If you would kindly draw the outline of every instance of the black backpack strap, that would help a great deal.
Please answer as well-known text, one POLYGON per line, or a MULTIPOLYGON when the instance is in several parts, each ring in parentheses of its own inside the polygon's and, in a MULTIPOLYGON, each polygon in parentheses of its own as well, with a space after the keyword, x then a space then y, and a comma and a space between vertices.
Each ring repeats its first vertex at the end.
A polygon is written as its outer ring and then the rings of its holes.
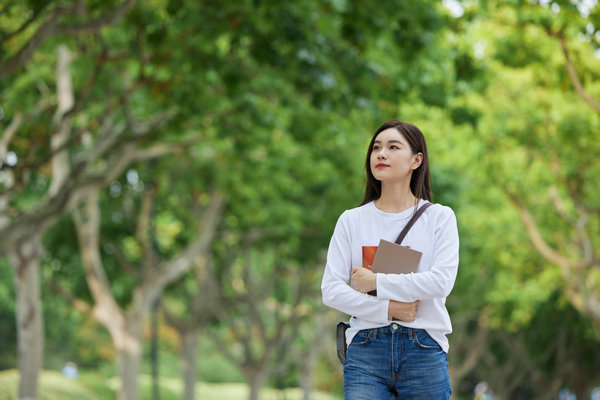
POLYGON ((420 207, 408 222, 396 240, 395 244, 401 244, 408 232, 417 220, 424 212, 427 208, 433 205, 431 202, 427 202, 420 207))

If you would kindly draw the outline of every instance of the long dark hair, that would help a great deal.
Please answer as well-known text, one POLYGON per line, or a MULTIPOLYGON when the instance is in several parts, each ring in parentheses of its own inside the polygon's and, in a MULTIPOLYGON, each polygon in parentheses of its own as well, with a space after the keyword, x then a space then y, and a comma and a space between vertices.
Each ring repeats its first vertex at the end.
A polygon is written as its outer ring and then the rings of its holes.
POLYGON ((370 162, 371 154, 373 150, 374 142, 379 133, 390 128, 395 128, 408 142, 412 150, 413 154, 422 153, 423 159, 420 165, 417 169, 413 170, 410 183, 410 188, 414 196, 418 199, 422 199, 432 201, 430 172, 426 142, 423 133, 414 125, 396 120, 385 123, 378 128, 374 134, 369 145, 366 158, 366 174, 367 178, 365 188, 365 194, 361 205, 377 199, 381 196, 381 182, 374 177, 371 170, 370 162))

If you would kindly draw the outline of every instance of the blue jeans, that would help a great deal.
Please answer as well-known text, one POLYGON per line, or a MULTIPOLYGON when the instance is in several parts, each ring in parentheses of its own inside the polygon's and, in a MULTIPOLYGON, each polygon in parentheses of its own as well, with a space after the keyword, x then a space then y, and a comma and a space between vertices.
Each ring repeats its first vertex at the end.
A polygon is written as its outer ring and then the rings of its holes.
POLYGON ((394 323, 385 327, 359 331, 348 347, 344 371, 344 386, 345 400, 388 400, 392 399, 431 400, 449 399, 451 392, 446 354, 425 330, 406 328, 394 323))

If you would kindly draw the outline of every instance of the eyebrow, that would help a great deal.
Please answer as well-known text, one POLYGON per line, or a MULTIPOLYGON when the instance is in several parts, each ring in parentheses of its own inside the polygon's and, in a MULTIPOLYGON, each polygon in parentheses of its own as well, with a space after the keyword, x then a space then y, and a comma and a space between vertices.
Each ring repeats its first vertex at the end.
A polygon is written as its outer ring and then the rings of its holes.
MULTIPOLYGON (((394 143, 405 144, 399 140, 388 140, 387 143, 394 143)), ((382 143, 382 141, 380 140, 375 140, 374 143, 382 143)))

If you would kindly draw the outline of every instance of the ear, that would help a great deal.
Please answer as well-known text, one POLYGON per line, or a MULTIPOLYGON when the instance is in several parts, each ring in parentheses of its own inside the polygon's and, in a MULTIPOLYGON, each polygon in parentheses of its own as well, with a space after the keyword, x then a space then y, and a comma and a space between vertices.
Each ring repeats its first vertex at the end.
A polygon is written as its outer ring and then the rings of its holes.
POLYGON ((412 166, 412 169, 415 170, 420 166, 423 160, 423 155, 420 151, 419 153, 415 154, 412 166))

